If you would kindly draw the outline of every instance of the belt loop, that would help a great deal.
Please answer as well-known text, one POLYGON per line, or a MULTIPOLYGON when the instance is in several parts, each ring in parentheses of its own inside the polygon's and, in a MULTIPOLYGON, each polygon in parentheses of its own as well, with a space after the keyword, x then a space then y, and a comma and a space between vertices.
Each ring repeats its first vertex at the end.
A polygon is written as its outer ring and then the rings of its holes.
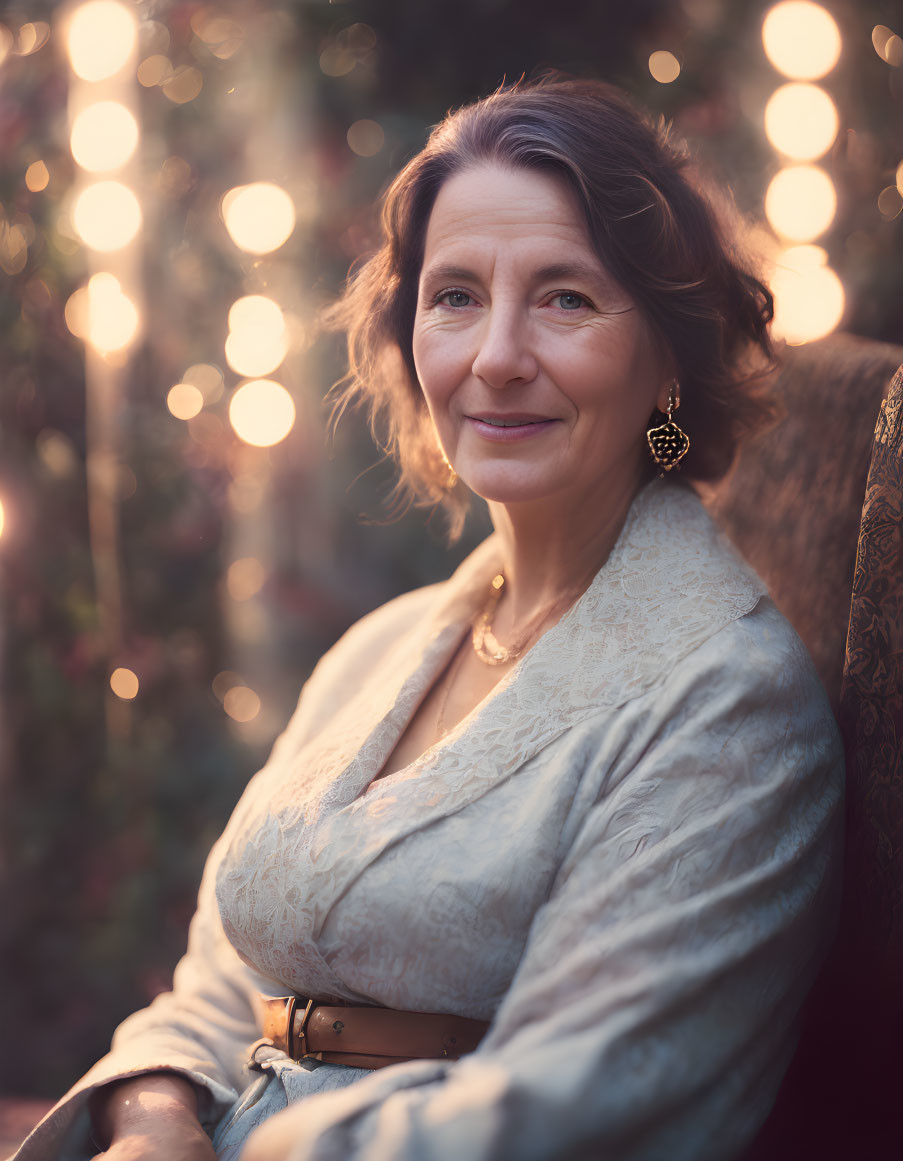
POLYGON ((306 1035, 307 1025, 314 1006, 314 999, 308 999, 304 1012, 296 1029, 295 1025, 296 1009, 296 1001, 294 997, 291 1003, 288 1026, 288 1040, 289 1046, 288 1055, 295 1059, 300 1059, 306 1055, 306 1035))

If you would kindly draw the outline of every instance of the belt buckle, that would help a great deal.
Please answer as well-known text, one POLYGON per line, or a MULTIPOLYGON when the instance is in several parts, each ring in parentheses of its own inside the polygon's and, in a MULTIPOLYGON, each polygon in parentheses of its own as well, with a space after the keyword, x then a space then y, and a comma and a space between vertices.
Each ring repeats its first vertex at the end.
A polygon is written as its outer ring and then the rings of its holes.
POLYGON ((311 1013, 316 1005, 313 999, 308 999, 305 1009, 299 1020, 297 1012, 293 1004, 289 1019, 287 1040, 288 1044, 288 1055, 294 1059, 299 1061, 309 1054, 304 1049, 306 1045, 306 1032, 311 1013))

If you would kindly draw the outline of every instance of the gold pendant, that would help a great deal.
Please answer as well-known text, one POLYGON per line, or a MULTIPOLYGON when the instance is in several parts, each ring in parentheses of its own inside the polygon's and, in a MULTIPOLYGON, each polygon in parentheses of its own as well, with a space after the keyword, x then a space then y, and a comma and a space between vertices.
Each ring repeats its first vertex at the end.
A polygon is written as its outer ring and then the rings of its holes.
POLYGON ((689 436, 675 423, 670 420, 663 425, 647 430, 646 435, 653 460, 665 471, 669 471, 678 466, 680 461, 686 454, 690 446, 689 436))

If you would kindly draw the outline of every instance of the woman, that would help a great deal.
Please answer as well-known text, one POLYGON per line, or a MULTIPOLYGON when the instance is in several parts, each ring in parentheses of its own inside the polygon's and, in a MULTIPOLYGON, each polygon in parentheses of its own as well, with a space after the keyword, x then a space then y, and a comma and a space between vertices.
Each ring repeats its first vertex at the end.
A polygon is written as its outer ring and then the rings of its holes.
POLYGON ((689 484, 723 474, 742 434, 766 417, 749 352, 767 358, 770 296, 721 239, 712 207, 686 176, 683 154, 611 87, 552 78, 504 90, 447 118, 387 194, 384 246, 357 274, 332 319, 349 330, 351 393, 366 396, 402 468, 402 487, 422 502, 442 501, 459 527, 465 490, 488 500, 495 531, 445 583, 404 595, 360 621, 319 663, 267 765, 250 785, 208 863, 186 954, 169 993, 121 1025, 112 1049, 22 1146, 19 1159, 67 1157, 348 1161, 730 1158, 740 1154, 766 1116, 793 1048, 796 1017, 832 934, 839 849, 840 745, 825 697, 803 648, 754 575, 719 537, 689 484), (315 1034, 301 1019, 307 998, 339 1006, 320 1030, 350 1063, 304 1058, 315 1034), (404 1013, 451 1014, 442 1050, 416 1050, 424 1019, 404 1013), (415 1057, 373 1070, 351 1066, 362 1046, 340 1036, 359 1027, 376 1057, 415 1057), (301 998, 271 1006, 281 1020, 261 1024, 259 992, 301 998), (357 1004, 391 1009, 383 1035, 357 1004))

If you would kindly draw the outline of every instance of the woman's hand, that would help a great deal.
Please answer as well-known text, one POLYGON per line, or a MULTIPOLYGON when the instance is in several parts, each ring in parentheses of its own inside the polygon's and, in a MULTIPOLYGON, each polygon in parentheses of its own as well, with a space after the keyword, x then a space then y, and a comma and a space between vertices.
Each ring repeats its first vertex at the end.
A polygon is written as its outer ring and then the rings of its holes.
POLYGON ((92 1112, 101 1139, 110 1143, 106 1150, 95 1155, 94 1161, 214 1161, 216 1156, 209 1138, 198 1120, 196 1091, 191 1083, 175 1073, 151 1073, 120 1082, 100 1092, 95 1099, 92 1112))

